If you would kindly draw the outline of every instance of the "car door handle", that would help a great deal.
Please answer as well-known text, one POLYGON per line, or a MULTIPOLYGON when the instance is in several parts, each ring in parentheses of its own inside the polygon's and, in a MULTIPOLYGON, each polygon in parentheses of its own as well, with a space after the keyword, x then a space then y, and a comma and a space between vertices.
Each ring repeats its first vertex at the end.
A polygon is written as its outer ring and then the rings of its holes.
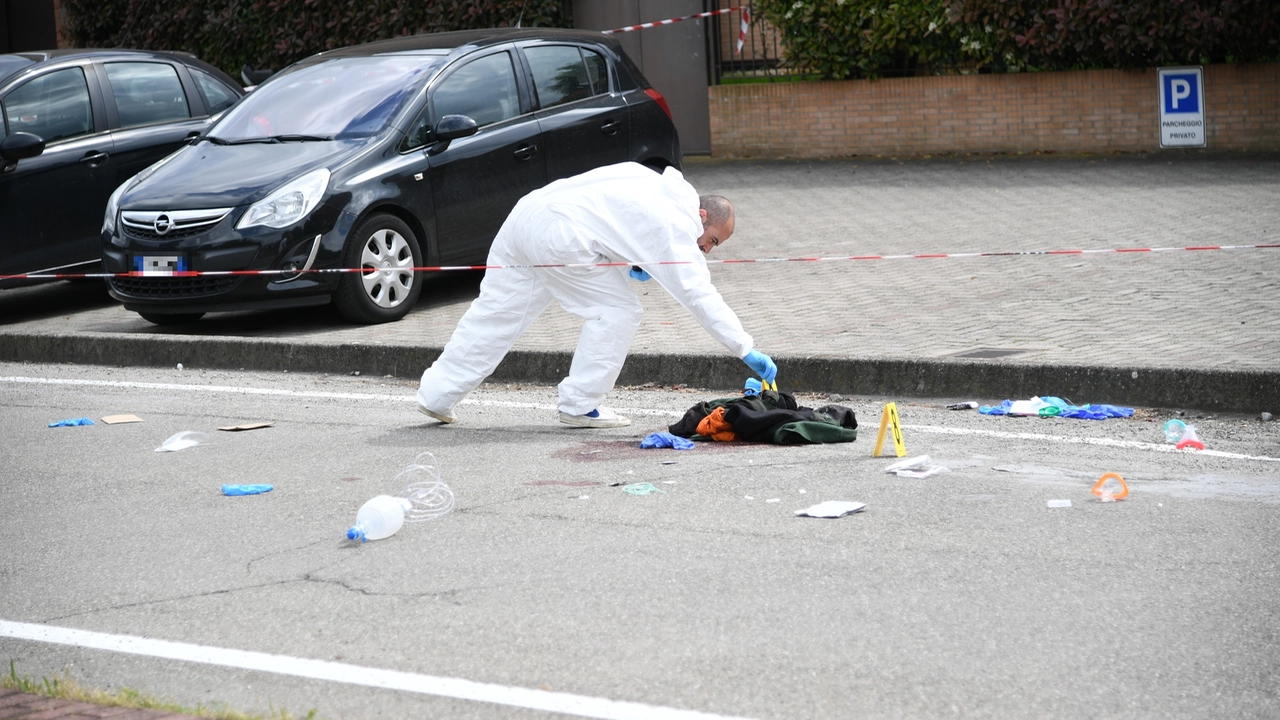
POLYGON ((601 130, 604 134, 612 136, 617 134, 618 129, 621 125, 620 121, 610 120, 600 127, 601 130))
POLYGON ((514 156, 518 161, 526 161, 531 159, 536 154, 537 150, 536 144, 533 144, 521 147, 515 151, 514 156))
POLYGON ((109 157, 108 153, 94 150, 91 150, 78 160, 80 162, 96 168, 100 165, 109 157))

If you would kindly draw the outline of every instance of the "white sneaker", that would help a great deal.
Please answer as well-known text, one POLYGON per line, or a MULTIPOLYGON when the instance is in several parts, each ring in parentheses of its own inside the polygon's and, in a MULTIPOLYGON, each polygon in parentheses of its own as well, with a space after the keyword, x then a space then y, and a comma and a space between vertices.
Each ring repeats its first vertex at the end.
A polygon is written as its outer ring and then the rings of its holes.
POLYGON ((571 415, 562 411, 559 415, 560 422, 574 427, 595 428, 608 428, 628 426, 632 423, 629 418, 619 415, 611 410, 602 407, 584 415, 571 415))
POLYGON ((418 405, 418 409, 421 413, 439 421, 444 424, 450 424, 456 422, 456 416, 449 412, 437 412, 429 409, 422 405, 418 405))

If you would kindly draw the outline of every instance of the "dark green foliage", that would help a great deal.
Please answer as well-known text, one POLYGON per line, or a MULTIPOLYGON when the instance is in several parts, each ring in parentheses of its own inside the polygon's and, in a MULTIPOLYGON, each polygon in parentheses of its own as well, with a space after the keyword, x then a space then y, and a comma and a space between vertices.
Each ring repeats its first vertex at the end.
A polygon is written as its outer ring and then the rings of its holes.
POLYGON ((991 60, 1001 65, 1028 66, 1043 69, 1152 67, 1162 65, 1265 61, 1280 58, 1280 3, 1275 0, 1142 0, 1135 2, 1101 0, 952 0, 948 15, 955 24, 983 29, 990 39, 991 60))
POLYGON ((974 51, 971 38, 967 37, 963 28, 947 22, 945 3, 937 0, 753 0, 757 13, 782 33, 785 39, 787 64, 795 70, 827 79, 905 75, 952 67, 964 62, 974 51))
POLYGON ((155 0, 62 0, 67 30, 77 47, 118 47, 188 51, 238 77, 241 64, 278 69, 317 52, 396 36, 464 29, 521 25, 527 27, 571 27, 570 0, 189 0, 179 3, 155 0))
POLYGON ((1025 69, 1125 68, 1165 65, 1272 61, 1280 59, 1280 0, 969 0, 753 0, 757 14, 783 33, 788 67, 827 79, 969 71, 1015 71, 1025 69))

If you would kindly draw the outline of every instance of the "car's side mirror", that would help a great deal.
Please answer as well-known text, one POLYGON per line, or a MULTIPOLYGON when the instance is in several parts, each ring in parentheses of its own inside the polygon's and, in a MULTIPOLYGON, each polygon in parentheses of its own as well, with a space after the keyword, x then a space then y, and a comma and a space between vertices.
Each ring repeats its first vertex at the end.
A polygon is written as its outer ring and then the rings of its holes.
POLYGON ((473 135, 478 131, 478 125, 474 119, 464 115, 445 115, 436 125, 432 132, 432 138, 435 142, 427 151, 429 155, 435 155, 447 149, 452 140, 473 135))
POLYGON ((4 161, 4 171, 9 170, 21 160, 36 157, 43 153, 46 145, 44 139, 34 134, 23 132, 15 132, 0 143, 0 156, 4 161))

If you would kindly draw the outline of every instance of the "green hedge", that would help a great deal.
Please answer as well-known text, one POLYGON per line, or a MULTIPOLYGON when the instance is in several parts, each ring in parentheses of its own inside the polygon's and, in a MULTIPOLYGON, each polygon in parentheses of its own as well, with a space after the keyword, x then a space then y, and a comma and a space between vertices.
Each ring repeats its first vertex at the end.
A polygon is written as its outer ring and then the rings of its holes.
POLYGON ((119 47, 189 51, 238 78, 242 64, 277 69, 320 51, 403 35, 476 28, 512 26, 571 27, 571 0, 185 0, 181 2, 150 0, 61 0, 67 32, 77 47, 119 47))
POLYGON ((948 22, 945 3, 925 0, 754 0, 755 11, 783 34, 788 66, 801 73, 816 74, 825 79, 909 75, 939 67, 952 67, 966 62, 973 51, 961 28, 948 22))
POLYGON ((1272 61, 1280 58, 1280 0, 882 0, 754 0, 755 11, 783 34, 787 64, 794 70, 828 79, 966 71, 1010 71, 1048 69, 1149 67, 1158 65, 1272 61))
POLYGON ((1280 59, 1280 3, 1276 0, 1146 0, 1126 2, 1107 0, 952 0, 948 15, 952 21, 963 27, 983 28, 990 52, 989 60, 996 65, 1045 69, 1153 67, 1163 65, 1253 62, 1280 59))

